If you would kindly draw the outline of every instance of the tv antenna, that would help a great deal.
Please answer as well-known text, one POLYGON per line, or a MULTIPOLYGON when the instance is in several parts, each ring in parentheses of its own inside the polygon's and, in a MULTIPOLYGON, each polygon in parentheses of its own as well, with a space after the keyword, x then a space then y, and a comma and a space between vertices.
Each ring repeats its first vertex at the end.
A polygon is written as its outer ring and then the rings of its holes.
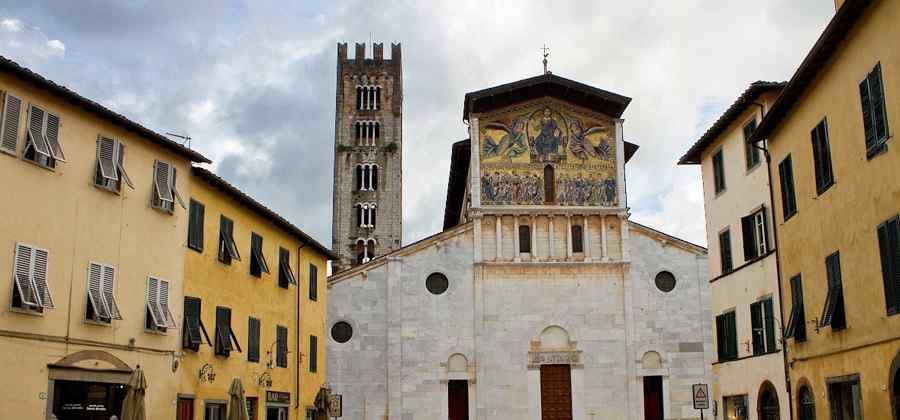
POLYGON ((186 147, 189 148, 191 147, 191 137, 187 135, 183 135, 175 133, 168 132, 164 133, 168 136, 174 137, 182 140, 181 145, 186 147))

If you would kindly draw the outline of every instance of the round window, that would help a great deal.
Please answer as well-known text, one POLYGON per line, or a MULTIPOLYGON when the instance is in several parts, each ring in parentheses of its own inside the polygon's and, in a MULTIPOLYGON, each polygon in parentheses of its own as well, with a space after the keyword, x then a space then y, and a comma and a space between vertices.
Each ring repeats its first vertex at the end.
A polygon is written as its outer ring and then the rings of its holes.
POLYGON ((352 326, 348 323, 344 321, 340 321, 335 323, 332 327, 331 332, 332 337, 336 342, 341 343, 346 343, 351 339, 353 332, 352 326))
POLYGON ((664 292, 670 292, 674 289, 676 284, 676 280, 673 274, 667 271, 661 271, 656 275, 655 280, 655 284, 658 289, 664 292))
POLYGON ((447 278, 444 274, 435 272, 429 275, 426 280, 426 287, 428 291, 435 295, 440 295, 447 291, 449 286, 449 282, 447 278))

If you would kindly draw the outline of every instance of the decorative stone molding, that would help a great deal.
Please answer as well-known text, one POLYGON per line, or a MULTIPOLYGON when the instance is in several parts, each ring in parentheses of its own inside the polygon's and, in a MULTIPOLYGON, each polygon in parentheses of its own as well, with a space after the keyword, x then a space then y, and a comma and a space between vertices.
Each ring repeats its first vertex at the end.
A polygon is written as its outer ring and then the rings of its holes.
POLYGON ((530 351, 528 354, 528 369, 539 369, 541 365, 550 364, 566 364, 570 365, 574 368, 583 368, 582 355, 582 351, 578 350, 563 350, 559 351, 530 351))

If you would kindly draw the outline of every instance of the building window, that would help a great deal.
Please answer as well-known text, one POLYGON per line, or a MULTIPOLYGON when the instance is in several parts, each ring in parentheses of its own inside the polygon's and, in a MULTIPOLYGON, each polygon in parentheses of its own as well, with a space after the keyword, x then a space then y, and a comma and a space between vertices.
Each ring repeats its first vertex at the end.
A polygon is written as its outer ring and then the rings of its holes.
POLYGON ((716 317, 717 348, 719 361, 735 360, 738 356, 735 311, 730 311, 716 317))
POLYGON ((784 222, 797 213, 797 206, 791 155, 787 155, 779 164, 779 173, 783 215, 784 222))
POLYGON ((883 280, 886 305, 888 315, 892 315, 900 313, 900 217, 895 216, 881 224, 877 228, 883 280))
POLYGON ((148 276, 147 283, 147 296, 145 322, 145 328, 149 330, 164 333, 170 328, 176 327, 169 305, 169 281, 150 276, 148 276))
POLYGON ((733 264, 730 234, 730 230, 727 229, 719 233, 720 261, 722 275, 729 273, 733 270, 733 264))
POLYGON ((352 337, 353 333, 353 329, 351 325, 347 322, 343 321, 339 321, 332 326, 331 333, 333 340, 339 343, 345 343, 349 341, 352 337))
POLYGON ((519 253, 531 253, 531 230, 530 226, 526 225, 521 225, 518 227, 519 243, 519 253))
POLYGON ((357 121, 355 124, 355 138, 358 146, 376 146, 377 142, 380 138, 380 123, 376 121, 357 121))
POLYGON ((154 177, 153 188, 151 196, 151 207, 155 208, 168 213, 174 212, 174 205, 176 199, 182 208, 187 208, 182 199, 176 187, 177 172, 175 167, 167 162, 156 160, 154 164, 154 177))
POLYGON ((747 170, 754 168, 760 163, 760 155, 759 151, 754 144, 748 141, 757 127, 757 123, 755 119, 753 119, 743 127, 746 166, 747 170))
POLYGON ((220 219, 220 230, 218 256, 219 261, 230 265, 233 259, 240 261, 240 255, 233 237, 233 221, 221 214, 220 219))
POLYGON ((276 327, 276 367, 287 368, 288 366, 287 356, 288 350, 287 344, 288 340, 288 328, 280 325, 276 327))
POLYGON ((116 299, 115 292, 116 270, 113 266, 90 262, 88 267, 87 286, 87 303, 86 318, 96 322, 109 324, 112 319, 122 320, 116 299))
POLYGON ((184 296, 184 303, 183 326, 183 338, 182 348, 189 349, 195 351, 199 351, 199 347, 205 337, 207 344, 211 345, 206 328, 202 321, 201 303, 201 299, 196 297, 184 296))
POLYGON ((288 288, 290 284, 298 284, 291 268, 290 259, 290 251, 280 246, 279 251, 279 287, 288 288))
POLYGON ((270 273, 263 251, 263 238, 255 232, 251 232, 251 251, 250 274, 256 277, 260 277, 263 272, 267 274, 270 273))
POLYGON ((361 228, 375 228, 376 224, 377 203, 360 203, 356 205, 357 224, 361 228))
POLYGON ((723 152, 720 148, 713 156, 712 160, 713 164, 714 186, 715 193, 718 194, 724 191, 726 187, 726 184, 724 168, 724 161, 723 152))
POLYGON ((766 254, 768 250, 768 234, 766 209, 764 205, 763 207, 747 216, 741 218, 742 228, 742 236, 745 262, 749 262, 766 254))
POLYGON ((573 225, 571 230, 572 240, 572 253, 580 253, 584 252, 583 235, 583 227, 580 225, 573 225))
POLYGON ((0 94, 3 98, 3 107, 0 113, 0 151, 14 155, 18 154, 17 153, 21 109, 22 103, 21 99, 7 92, 0 94))
POLYGON ((798 400, 799 406, 798 408, 799 420, 816 420, 815 411, 815 403, 814 396, 808 385, 805 384, 800 386, 798 393, 798 400))
POLYGON ((864 122, 865 143, 868 157, 872 156, 883 150, 885 143, 889 136, 888 120, 886 112, 885 99, 880 62, 874 68, 859 85, 863 118, 864 122))
POLYGON ((310 334, 309 339, 309 353, 308 360, 309 372, 313 373, 317 372, 317 337, 310 334))
POLYGON ((801 275, 797 274, 790 279, 791 295, 792 304, 790 317, 784 334, 786 339, 792 337, 798 342, 802 342, 806 340, 806 327, 805 312, 803 300, 802 281, 801 275))
POLYGON ((821 326, 830 325, 833 331, 840 330, 846 328, 846 321, 844 303, 844 299, 842 291, 842 284, 839 252, 835 252, 826 258, 826 266, 828 289, 825 305, 820 322, 821 326))
POLYGON ((380 86, 370 85, 364 80, 363 84, 356 87, 357 97, 357 110, 379 110, 381 107, 381 90, 380 86))
POLYGON ((112 139, 102 136, 98 136, 97 143, 97 165, 95 169, 95 173, 94 184, 99 187, 114 192, 119 192, 123 181, 133 190, 134 186, 126 172, 124 166, 124 156, 125 148, 123 144, 117 140, 112 139))
POLYGON ((241 347, 231 326, 231 309, 227 307, 217 306, 216 313, 215 346, 214 344, 215 355, 220 356, 229 357, 231 351, 235 350, 242 353, 241 347))
POLYGON ((555 188, 556 184, 555 179, 555 170, 552 165, 547 164, 544 169, 544 191, 545 195, 544 199, 545 203, 551 203, 555 202, 555 188))
POLYGON ((317 271, 317 266, 310 263, 309 268, 309 299, 312 301, 317 301, 318 276, 317 271))
POLYGON ((254 362, 258 363, 260 355, 259 351, 260 347, 260 335, 261 323, 259 319, 252 317, 248 317, 248 338, 247 345, 248 349, 247 354, 247 360, 250 362, 254 362))
POLYGON ((772 297, 750 304, 752 333, 752 349, 754 355, 769 353, 777 350, 776 345, 776 340, 772 297))
POLYGON ((364 239, 362 238, 358 238, 356 244, 356 249, 357 255, 356 262, 359 266, 359 264, 363 264, 369 261, 375 257, 375 252, 376 240, 373 238, 364 239))
POLYGON ((356 189, 359 191, 378 191, 378 165, 376 164, 366 163, 368 164, 360 164, 356 166, 356 189))
POLYGON ((28 130, 26 136, 26 144, 23 157, 28 160, 48 168, 54 168, 57 161, 66 161, 59 139, 59 117, 46 111, 35 105, 31 105, 29 109, 28 130))
POLYGON ((779 402, 777 392, 771 382, 765 381, 762 386, 758 398, 759 402, 758 417, 761 420, 779 420, 780 414, 779 402))
POLYGON ((862 407, 863 407, 862 396, 858 375, 854 374, 838 378, 830 378, 826 379, 831 417, 834 420, 855 420, 863 418, 862 407))
POLYGON ((439 295, 444 293, 448 290, 449 286, 449 280, 443 273, 436 272, 429 275, 426 279, 426 289, 431 293, 435 295, 439 295))
POLYGON ((202 203, 191 199, 189 203, 188 236, 188 247, 199 252, 203 251, 205 207, 202 203))
POLYGON ((676 281, 675 276, 671 272, 667 271, 660 271, 655 277, 655 284, 657 288, 661 291, 666 292, 670 292, 675 289, 676 281))
POLYGON ((226 420, 226 414, 227 412, 226 403, 210 402, 206 402, 204 409, 204 420, 226 420))
POLYGON ((736 395, 734 396, 727 396, 723 398, 724 412, 723 418, 729 420, 749 420, 747 395, 736 395))
POLYGON ((834 177, 831 159, 827 123, 827 119, 823 119, 811 132, 812 151, 814 160, 815 175, 817 194, 820 195, 827 191, 834 182, 834 177))
POLYGON ((49 254, 47 250, 20 243, 17 243, 15 248, 14 271, 14 281, 12 301, 12 307, 19 310, 36 313, 43 313, 43 309, 51 309, 55 308, 50 288, 47 282, 48 276, 48 270, 49 254))

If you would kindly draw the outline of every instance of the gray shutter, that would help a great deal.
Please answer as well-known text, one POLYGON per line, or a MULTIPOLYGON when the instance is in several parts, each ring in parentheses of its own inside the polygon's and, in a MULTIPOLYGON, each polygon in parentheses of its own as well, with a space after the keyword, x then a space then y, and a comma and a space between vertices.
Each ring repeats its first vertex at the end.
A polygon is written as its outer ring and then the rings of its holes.
POLYGON ((147 308, 151 316, 152 324, 156 327, 165 328, 166 324, 164 316, 160 311, 159 298, 160 281, 152 276, 147 278, 147 308))
POLYGON ((47 113, 45 133, 45 138, 48 144, 52 157, 57 160, 65 162, 66 160, 62 147, 59 140, 59 126, 60 124, 59 117, 53 114, 47 113))
POLYGON ((172 328, 176 326, 173 315, 169 306, 169 281, 160 279, 159 282, 159 304, 161 313, 166 326, 172 328))
POLYGON ((4 96, 2 115, 2 120, 0 120, 0 151, 7 152, 13 154, 17 154, 17 142, 19 129, 21 108, 21 99, 6 92, 4 96))
POLYGON ((29 109, 29 124, 27 136, 35 151, 47 157, 51 157, 50 151, 43 133, 43 129, 45 113, 41 108, 31 105, 29 109))
POLYGON ((88 298, 92 306, 94 315, 96 318, 107 319, 111 318, 109 309, 106 303, 105 303, 102 291, 103 285, 103 274, 104 268, 102 265, 91 262, 88 269, 88 298))
POLYGON ((115 293, 116 269, 112 266, 103 266, 102 283, 102 287, 101 291, 105 301, 111 318, 121 320, 122 317, 117 304, 115 293))
POLYGON ((184 201, 180 195, 177 189, 177 173, 176 169, 173 165, 169 165, 169 187, 174 197, 179 204, 183 209, 188 209, 184 201))
POLYGON ((34 248, 33 251, 33 270, 32 274, 35 286, 39 296, 40 296, 40 302, 42 307, 50 309, 55 308, 50 289, 47 282, 48 278, 48 253, 46 250, 34 248))
POLYGON ((171 176, 170 165, 166 162, 156 160, 154 166, 154 188, 158 199, 162 201, 170 202, 174 201, 171 190, 170 181, 170 174, 171 176))
POLYGON ((116 141, 102 136, 98 136, 97 145, 97 157, 100 174, 103 178, 114 181, 118 181, 118 171, 116 170, 117 146, 116 141))
POLYGON ((15 282, 20 298, 25 305, 34 306, 40 306, 40 298, 31 276, 32 268, 32 258, 33 248, 27 245, 17 243, 15 251, 15 282))
POLYGON ((134 189, 134 186, 124 166, 125 145, 118 141, 117 142, 116 164, 121 176, 122 180, 132 189, 134 189))

